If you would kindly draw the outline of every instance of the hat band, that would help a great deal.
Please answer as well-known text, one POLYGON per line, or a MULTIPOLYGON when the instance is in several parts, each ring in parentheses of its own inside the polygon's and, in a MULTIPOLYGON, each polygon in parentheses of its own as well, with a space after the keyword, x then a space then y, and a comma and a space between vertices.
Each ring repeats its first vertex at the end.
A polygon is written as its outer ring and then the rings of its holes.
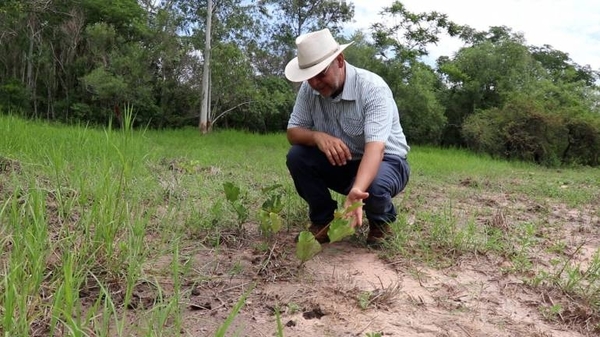
POLYGON ((319 63, 320 63, 329 57, 337 52, 340 48, 339 43, 336 48, 331 51, 315 61, 311 62, 311 63, 299 65, 300 70, 301 69, 304 69, 309 68, 318 64, 319 63))

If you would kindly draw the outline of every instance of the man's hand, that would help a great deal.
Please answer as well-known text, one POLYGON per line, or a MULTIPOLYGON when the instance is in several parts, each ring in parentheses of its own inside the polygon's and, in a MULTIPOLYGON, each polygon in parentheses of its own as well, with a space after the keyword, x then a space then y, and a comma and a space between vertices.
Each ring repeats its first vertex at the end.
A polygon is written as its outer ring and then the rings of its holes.
MULTIPOLYGON (((344 207, 346 208, 357 202, 361 202, 369 196, 369 193, 361 190, 357 188, 352 188, 348 194, 345 202, 344 207)), ((350 224, 353 228, 362 225, 363 210, 362 205, 353 211, 348 215, 353 218, 350 224)))
POLYGON ((322 132, 318 132, 314 135, 314 139, 317 146, 326 156, 330 163, 335 166, 337 165, 340 166, 345 165, 347 161, 352 159, 350 151, 347 145, 340 139, 327 134, 322 132))

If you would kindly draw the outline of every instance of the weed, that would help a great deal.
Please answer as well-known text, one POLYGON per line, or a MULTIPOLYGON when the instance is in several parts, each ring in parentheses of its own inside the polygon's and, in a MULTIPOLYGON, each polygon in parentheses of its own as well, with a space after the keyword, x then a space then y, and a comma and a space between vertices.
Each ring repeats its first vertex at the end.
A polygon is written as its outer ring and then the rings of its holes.
POLYGON ((358 294, 357 299, 358 306, 363 310, 365 310, 370 307, 374 307, 379 308, 392 306, 400 292, 401 288, 399 283, 395 282, 386 287, 381 284, 381 288, 378 288, 372 291, 363 291, 358 294))
POLYGON ((245 304, 248 296, 252 291, 257 284, 253 284, 240 298, 232 309, 225 321, 223 322, 215 333, 215 337, 224 337, 229 327, 241 309, 245 304))
POLYGON ((237 215, 238 223, 240 227, 247 220, 249 213, 248 209, 244 206, 242 202, 241 189, 237 185, 232 182, 223 182, 223 187, 227 201, 228 201, 234 210, 237 215))
POLYGON ((366 337, 381 337, 383 336, 382 333, 378 332, 374 332, 370 333, 368 333, 367 332, 366 337))

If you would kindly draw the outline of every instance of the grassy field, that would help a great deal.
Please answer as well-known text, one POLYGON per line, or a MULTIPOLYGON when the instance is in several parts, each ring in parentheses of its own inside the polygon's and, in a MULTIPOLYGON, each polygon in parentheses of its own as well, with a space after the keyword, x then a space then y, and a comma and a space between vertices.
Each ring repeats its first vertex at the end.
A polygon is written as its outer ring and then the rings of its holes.
MULTIPOLYGON (((189 258, 196 253, 251 246, 260 251, 273 252, 274 238, 257 235, 258 212, 273 189, 281 193, 283 229, 276 237, 292 237, 307 224, 305 203, 296 195, 284 164, 288 145, 284 134, 260 135, 222 130, 202 137, 193 129, 173 131, 109 130, 52 125, 0 115, 0 332, 5 336, 188 336, 184 314, 196 286, 215 276, 204 272, 189 258), (238 209, 225 197, 225 182, 239 188, 238 209)), ((396 237, 378 255, 382 261, 441 268, 458 264, 461 259, 485 256, 502 259, 500 272, 516 278, 538 293, 552 293, 552 300, 538 309, 547 323, 564 324, 584 334, 600 332, 600 258, 597 253, 600 194, 600 170, 589 168, 549 169, 521 163, 504 162, 458 150, 414 146, 409 156, 412 174, 408 189, 396 199, 401 216, 395 225, 396 237), (586 249, 588 260, 580 255, 586 249)), ((229 274, 243 273, 243 265, 232 263, 229 274)), ((284 334, 273 324, 272 331, 284 334)))

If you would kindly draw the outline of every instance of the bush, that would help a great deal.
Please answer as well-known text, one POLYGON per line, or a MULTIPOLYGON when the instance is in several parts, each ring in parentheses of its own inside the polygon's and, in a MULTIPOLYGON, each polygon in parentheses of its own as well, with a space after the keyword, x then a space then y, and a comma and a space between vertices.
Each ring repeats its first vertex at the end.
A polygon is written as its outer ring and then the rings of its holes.
POLYGON ((600 116, 589 116, 575 116, 566 121, 565 126, 568 131, 568 144, 562 155, 562 159, 563 163, 586 165, 593 166, 600 166, 599 156, 600 152, 600 116))
POLYGON ((549 166, 555 166, 560 164, 564 149, 568 147, 567 129, 564 124, 564 118, 557 114, 546 112, 534 103, 523 100, 507 103, 502 109, 494 108, 478 112, 468 117, 463 125, 462 134, 469 148, 503 158, 530 161, 549 166))
POLYGON ((3 110, 12 111, 27 111, 29 106, 29 96, 26 88, 23 83, 15 79, 10 79, 0 84, 0 102, 2 102, 3 110))

